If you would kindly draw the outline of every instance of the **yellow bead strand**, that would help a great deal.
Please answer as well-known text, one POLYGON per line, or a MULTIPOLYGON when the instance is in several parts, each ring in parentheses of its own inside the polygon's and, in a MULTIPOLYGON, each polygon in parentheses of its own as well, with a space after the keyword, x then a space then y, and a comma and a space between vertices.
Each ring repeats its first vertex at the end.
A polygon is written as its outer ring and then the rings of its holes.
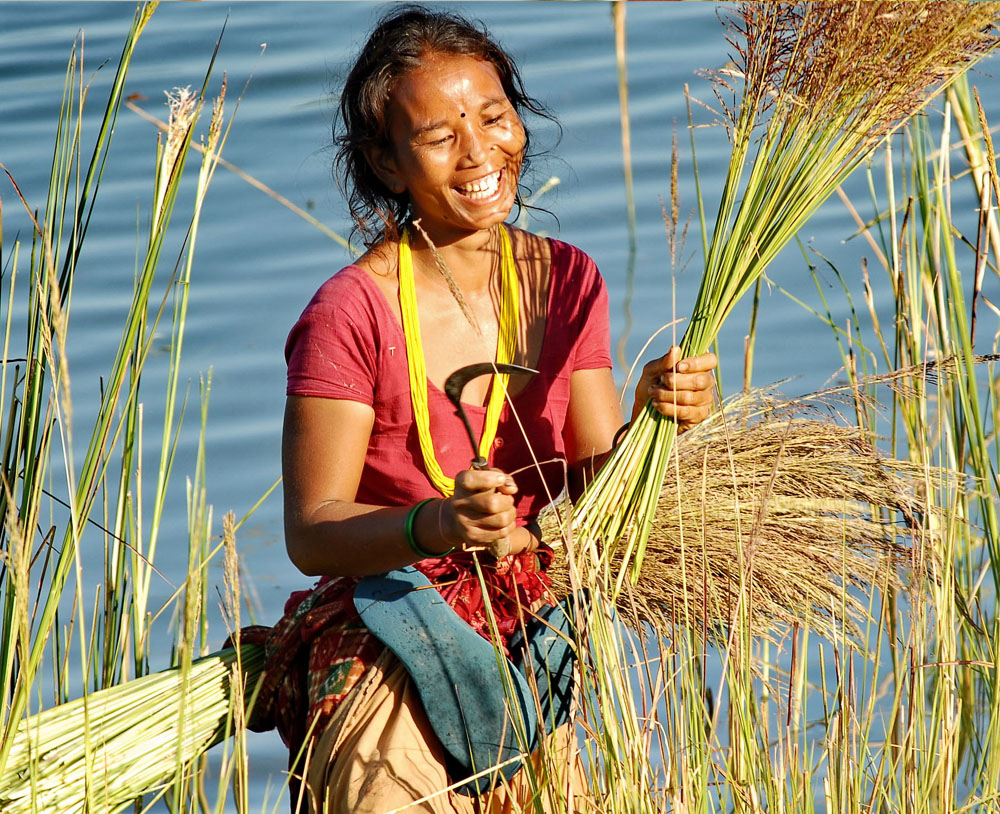
MULTIPOLYGON (((412 407, 425 469, 434 487, 446 497, 454 493, 454 480, 445 474, 436 460, 430 428, 426 366, 420 331, 408 230, 404 230, 399 242, 399 300, 406 346, 412 407)), ((501 276, 500 321, 495 361, 499 364, 512 363, 517 346, 520 308, 520 295, 518 277, 509 236, 505 227, 500 224, 501 248, 501 276)), ((507 374, 494 374, 479 449, 480 456, 487 458, 496 435, 500 416, 505 400, 509 378, 507 374)))

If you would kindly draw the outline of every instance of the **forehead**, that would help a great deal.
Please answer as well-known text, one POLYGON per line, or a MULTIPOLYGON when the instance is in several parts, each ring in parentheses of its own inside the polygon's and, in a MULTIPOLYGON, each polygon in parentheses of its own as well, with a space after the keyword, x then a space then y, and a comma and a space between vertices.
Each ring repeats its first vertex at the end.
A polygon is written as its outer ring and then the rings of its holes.
POLYGON ((398 79, 391 90, 388 108, 390 122, 395 125, 409 124, 420 126, 463 113, 476 111, 489 102, 507 100, 498 72, 492 63, 471 56, 431 53, 426 56, 421 65, 398 79))

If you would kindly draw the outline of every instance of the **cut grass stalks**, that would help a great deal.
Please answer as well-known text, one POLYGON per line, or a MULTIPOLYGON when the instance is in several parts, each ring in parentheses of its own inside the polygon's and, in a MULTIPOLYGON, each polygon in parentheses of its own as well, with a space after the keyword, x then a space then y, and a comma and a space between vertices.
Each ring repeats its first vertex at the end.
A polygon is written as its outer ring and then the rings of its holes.
POLYGON ((96 810, 112 812, 121 810, 141 796, 175 781, 176 767, 163 757, 176 751, 195 756, 232 734, 238 721, 230 697, 245 690, 251 698, 264 665, 263 649, 245 645, 239 654, 231 649, 176 667, 114 686, 42 712, 22 722, 13 738, 7 763, 0 775, 0 809, 7 812, 57 811, 64 814, 85 810, 89 795, 96 810), (97 784, 98 792, 88 792, 88 785, 97 784), (197 715, 186 715, 186 709, 197 709, 197 715), (100 721, 100 727, 92 727, 92 721, 100 721))
MULTIPOLYGON (((1000 12, 1000 4, 880 3, 744 4, 729 24, 737 64, 734 70, 716 74, 717 93, 734 147, 692 317, 680 346, 688 356, 706 352, 732 308, 815 210, 885 137, 999 42, 994 22, 1000 12), (732 108, 721 96, 731 78, 743 80, 741 96, 732 108)), ((607 566, 624 540, 623 570, 614 589, 619 591, 626 571, 633 582, 638 579, 676 427, 647 405, 573 510, 575 534, 595 547, 591 557, 595 565, 607 566)))
MULTIPOLYGON (((860 431, 824 416, 823 409, 844 408, 843 396, 809 396, 787 403, 771 393, 757 391, 730 399, 723 410, 678 440, 675 461, 662 488, 644 569, 632 595, 619 598, 619 607, 626 617, 650 624, 665 636, 675 626, 706 620, 708 638, 724 646, 732 628, 746 628, 752 636, 769 636, 774 630, 800 623, 833 640, 845 630, 858 641, 868 618, 866 599, 875 586, 899 586, 898 569, 909 564, 916 554, 901 540, 912 535, 918 548, 932 533, 921 495, 926 477, 955 488, 954 476, 946 470, 927 470, 923 464, 885 458, 860 431), (902 518, 898 526, 884 519, 882 512, 902 518)), ((565 557, 557 560, 550 571, 560 594, 570 590, 565 557)), ((552 513, 542 523, 547 538, 559 537, 558 521, 552 513)))

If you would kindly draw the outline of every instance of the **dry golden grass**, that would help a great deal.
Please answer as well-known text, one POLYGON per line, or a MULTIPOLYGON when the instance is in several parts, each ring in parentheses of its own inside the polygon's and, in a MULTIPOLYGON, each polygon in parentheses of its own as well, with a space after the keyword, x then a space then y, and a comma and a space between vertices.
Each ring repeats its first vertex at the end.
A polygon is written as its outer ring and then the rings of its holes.
MULTIPOLYGON (((814 405, 783 403, 764 391, 731 401, 701 426, 679 438, 667 472, 640 577, 634 591, 619 598, 620 609, 631 617, 636 602, 639 618, 663 632, 676 625, 706 629, 710 636, 726 632, 741 613, 758 635, 798 622, 831 636, 842 627, 854 634, 868 613, 868 599, 874 587, 901 589, 903 569, 921 567, 927 531, 920 494, 926 477, 950 480, 954 475, 883 456, 856 427, 846 426, 814 405)), ((560 596, 570 590, 566 546, 562 546, 550 571, 560 596)), ((543 530, 549 540, 561 536, 554 513, 544 519, 543 530)))
POLYGON ((728 37, 737 70, 712 73, 731 126, 735 127, 740 113, 722 98, 733 77, 747 83, 743 102, 752 101, 761 112, 789 103, 788 124, 822 132, 833 122, 840 128, 863 138, 860 146, 876 141, 922 108, 937 90, 997 46, 1000 3, 944 1, 914 3, 907 0, 879 0, 875 2, 781 3, 743 3, 727 17, 728 37))

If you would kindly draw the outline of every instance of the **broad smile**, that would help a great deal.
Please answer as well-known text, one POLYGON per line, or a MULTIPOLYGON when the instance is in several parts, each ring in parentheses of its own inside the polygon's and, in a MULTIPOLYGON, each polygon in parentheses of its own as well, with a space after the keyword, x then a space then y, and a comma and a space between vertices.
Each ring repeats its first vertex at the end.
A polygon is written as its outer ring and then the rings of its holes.
POLYGON ((453 187, 455 191, 468 200, 475 202, 487 202, 493 200, 500 194, 502 177, 505 172, 502 168, 490 174, 465 184, 453 187))

